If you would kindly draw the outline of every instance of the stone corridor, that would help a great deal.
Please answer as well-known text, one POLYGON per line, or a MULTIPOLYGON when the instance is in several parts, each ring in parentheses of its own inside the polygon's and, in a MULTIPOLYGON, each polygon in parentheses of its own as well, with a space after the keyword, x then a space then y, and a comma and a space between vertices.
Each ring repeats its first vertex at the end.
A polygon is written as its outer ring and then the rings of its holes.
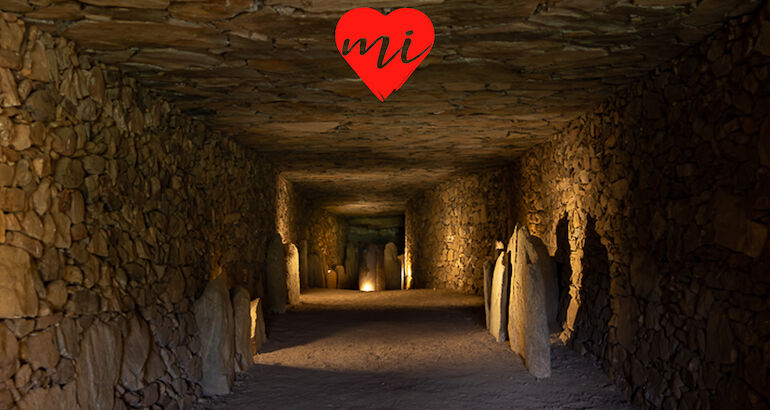
POLYGON ((436 37, 429 54, 403 86, 382 102, 365 86, 334 45, 335 24, 345 12, 363 4, 349 0, 0 0, 0 410, 76 409, 309 408, 531 408, 770 409, 770 6, 766 0, 373 0, 367 4, 384 15, 402 7, 416 8, 431 19, 436 37))
POLYGON ((297 409, 340 408, 414 408, 447 409, 491 408, 542 409, 578 409, 585 408, 617 410, 634 408, 606 376, 587 359, 563 346, 554 347, 554 367, 552 377, 542 380, 533 379, 505 345, 495 343, 484 330, 482 299, 457 292, 425 290, 362 293, 348 290, 318 290, 302 295, 302 305, 276 320, 271 330, 271 337, 261 351, 256 365, 236 381, 233 394, 204 402, 198 409, 272 409, 286 406, 297 409))

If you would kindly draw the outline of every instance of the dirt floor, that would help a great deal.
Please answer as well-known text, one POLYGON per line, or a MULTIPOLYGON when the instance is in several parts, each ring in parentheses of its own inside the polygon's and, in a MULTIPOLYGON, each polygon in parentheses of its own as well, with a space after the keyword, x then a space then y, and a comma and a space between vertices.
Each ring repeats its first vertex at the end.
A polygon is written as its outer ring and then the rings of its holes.
POLYGON ((551 378, 539 381, 529 375, 518 356, 511 351, 506 343, 496 343, 484 328, 482 298, 446 291, 419 290, 364 293, 355 291, 317 289, 302 295, 302 303, 283 315, 274 318, 269 328, 269 340, 260 352, 255 366, 237 378, 233 393, 199 403, 199 409, 456 409, 482 408, 499 409, 627 409, 633 408, 603 372, 577 353, 562 346, 554 346, 552 354, 553 373, 551 378))

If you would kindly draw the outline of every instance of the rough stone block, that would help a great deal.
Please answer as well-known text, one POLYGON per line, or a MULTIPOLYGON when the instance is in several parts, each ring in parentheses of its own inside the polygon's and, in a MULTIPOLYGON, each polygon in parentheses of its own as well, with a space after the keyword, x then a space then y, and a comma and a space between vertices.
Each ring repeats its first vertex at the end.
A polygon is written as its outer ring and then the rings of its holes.
POLYGON ((135 313, 130 316, 127 325, 127 330, 124 336, 124 349, 122 357, 121 373, 120 380, 121 385, 130 390, 139 390, 145 386, 143 381, 144 375, 144 367, 150 352, 153 341, 149 326, 139 314, 135 313))
POLYGON ((287 285, 286 262, 282 240, 280 234, 275 234, 271 239, 268 248, 266 260, 266 292, 265 296, 266 308, 269 312, 276 313, 284 313, 286 309, 286 305, 288 293, 287 285))
POLYGON ((490 301, 489 330, 496 341, 501 342, 505 341, 506 337, 506 329, 508 309, 509 285, 509 273, 506 267, 507 263, 507 253, 501 253, 496 260, 492 278, 490 301))
POLYGON ((300 282, 299 259, 299 253, 296 246, 292 243, 290 243, 284 246, 286 270, 286 282, 288 297, 288 303, 291 305, 295 305, 300 303, 300 282))
POLYGON ((236 286, 231 291, 234 317, 233 321, 234 327, 235 369, 238 372, 246 371, 250 366, 254 364, 251 343, 252 324, 251 303, 248 291, 244 287, 236 286))
POLYGON ((77 387, 77 399, 81 409, 94 410, 112 409, 115 401, 115 388, 120 376, 121 357, 123 352, 122 339, 119 328, 115 325, 96 320, 84 333, 80 345, 80 354, 76 361, 77 387))
POLYGON ((25 250, 7 245, 0 245, 0 318, 15 318, 36 316, 38 312, 38 297, 34 285, 33 274, 38 274, 32 269, 30 256, 25 250))
POLYGON ((396 290, 401 288, 401 267, 398 258, 398 251, 396 245, 391 242, 385 245, 384 254, 384 264, 385 286, 387 290, 396 290))
MULTIPOLYGON (((228 290, 224 280, 221 276, 208 283, 202 295, 195 303, 193 309, 201 342, 200 353, 202 360, 202 373, 201 386, 205 395, 210 396, 226 394, 231 391, 234 378, 234 341, 235 337, 233 308, 228 290)), ((279 264, 284 265, 282 256, 279 264)))
POLYGON ((546 290, 543 275, 544 265, 550 264, 550 259, 542 260, 526 228, 517 227, 514 233, 517 237, 515 241, 515 247, 510 248, 512 272, 509 303, 508 330, 511 349, 523 358, 525 364, 531 374, 538 378, 543 378, 551 376, 550 349, 550 343, 546 301, 546 290))
POLYGON ((256 355, 267 340, 266 330, 265 325, 263 312, 262 308, 261 299, 255 299, 250 302, 251 327, 250 336, 251 355, 256 355))

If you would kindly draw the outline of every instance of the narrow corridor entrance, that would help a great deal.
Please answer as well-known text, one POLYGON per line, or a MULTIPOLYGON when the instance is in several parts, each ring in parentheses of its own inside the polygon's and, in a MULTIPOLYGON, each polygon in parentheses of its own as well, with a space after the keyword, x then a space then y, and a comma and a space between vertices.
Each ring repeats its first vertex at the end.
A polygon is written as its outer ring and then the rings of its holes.
POLYGON ((480 408, 551 409, 576 408, 619 409, 633 408, 605 374, 575 352, 564 347, 553 346, 553 377, 538 381, 527 372, 520 359, 513 354, 507 344, 494 342, 484 326, 482 298, 451 291, 418 290, 373 292, 369 293, 346 290, 312 289, 302 295, 302 304, 273 320, 268 340, 257 358, 257 364, 236 381, 233 394, 209 400, 199 405, 198 409, 255 409, 382 408, 457 409, 480 408))

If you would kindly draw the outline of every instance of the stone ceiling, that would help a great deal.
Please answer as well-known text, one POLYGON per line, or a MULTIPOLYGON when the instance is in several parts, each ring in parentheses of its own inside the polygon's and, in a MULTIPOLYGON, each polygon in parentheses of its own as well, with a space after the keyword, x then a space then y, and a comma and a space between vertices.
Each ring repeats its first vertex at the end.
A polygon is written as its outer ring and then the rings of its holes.
POLYGON ((632 82, 721 26, 726 18, 754 11, 763 0, 492 0, 470 1, 448 0, 173 0, 0 0, 0 9, 21 14, 28 21, 73 40, 84 51, 109 64, 116 64, 143 84, 157 90, 193 116, 273 158, 300 190, 332 211, 345 214, 387 214, 401 211, 409 196, 457 173, 499 166, 538 141, 543 141, 579 114, 591 109, 621 86, 632 82), (401 89, 381 104, 338 54, 332 38, 337 20, 346 10, 367 5, 386 12, 395 7, 415 7, 427 14, 436 26, 436 41, 431 53, 401 89))

